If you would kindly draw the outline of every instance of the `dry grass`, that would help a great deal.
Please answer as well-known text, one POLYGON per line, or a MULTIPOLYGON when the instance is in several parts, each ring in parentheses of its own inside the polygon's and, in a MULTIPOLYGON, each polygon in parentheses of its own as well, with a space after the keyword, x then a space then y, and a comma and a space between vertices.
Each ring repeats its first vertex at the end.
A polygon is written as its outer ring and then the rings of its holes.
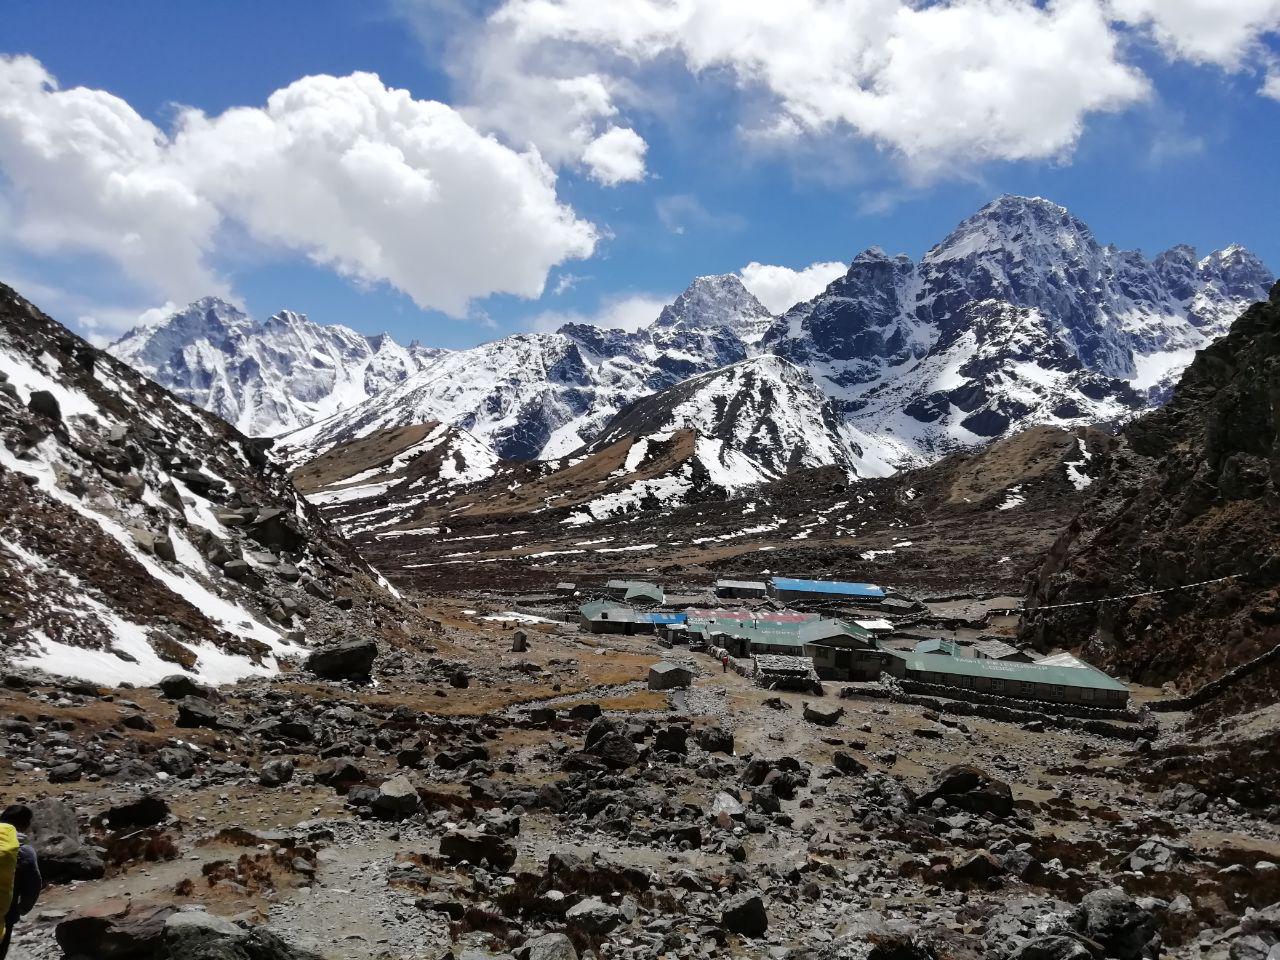
POLYGON ((387 465, 396 455, 425 438, 439 424, 432 422, 381 430, 370 435, 338 446, 294 471, 291 477, 300 490, 309 491, 340 482, 370 469, 387 465))

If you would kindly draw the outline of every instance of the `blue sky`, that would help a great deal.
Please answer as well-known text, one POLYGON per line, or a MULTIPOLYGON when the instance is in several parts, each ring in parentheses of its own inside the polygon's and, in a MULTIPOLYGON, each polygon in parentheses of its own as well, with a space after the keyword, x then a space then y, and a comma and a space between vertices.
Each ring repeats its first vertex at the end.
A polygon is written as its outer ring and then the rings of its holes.
MULTIPOLYGON (((747 21, 737 49, 722 50, 686 22, 636 41, 626 4, 611 18, 574 13, 578 0, 553 0, 563 18, 548 25, 522 0, 479 7, 436 1, 14 4, 7 12, 2 54, 31 57, 65 91, 86 88, 112 98, 65 105, 27 71, 20 114, 0 117, 0 276, 63 319, 102 339, 146 310, 220 291, 241 301, 254 316, 286 307, 372 332, 456 348, 575 316, 634 316, 682 289, 695 274, 734 272, 753 261, 799 270, 814 262, 850 260, 863 247, 920 255, 961 219, 1000 193, 1042 194, 1067 206, 1103 240, 1153 253, 1180 241, 1205 251, 1238 241, 1280 268, 1280 100, 1259 93, 1269 83, 1279 95, 1275 23, 1264 9, 1206 40, 1200 20, 1163 19, 1160 7, 1130 0, 1127 20, 1102 23, 1010 0, 1001 18, 970 23, 994 36, 1057 45, 1081 62, 1051 68, 960 50, 954 64, 929 56, 940 75, 905 82, 890 68, 848 83, 890 90, 872 104, 839 97, 841 63, 818 64, 810 75, 781 55, 821 39, 747 21), (135 112, 163 140, 185 125, 181 108, 219 119, 232 107, 262 108, 272 94, 308 76, 376 72, 384 87, 442 103, 461 158, 447 215, 436 213, 399 168, 351 175, 347 165, 315 156, 334 139, 329 133, 240 167, 272 132, 260 136, 258 128, 203 130, 154 159, 149 134, 119 134, 117 107, 135 112), (957 72, 976 66, 1013 90, 930 115, 957 72), (67 115, 85 109, 112 137, 95 135, 68 168, 44 162, 33 150, 80 140, 67 115), (150 201, 152 179, 125 199, 93 205, 117 180, 99 179, 103 165, 137 183, 154 177, 165 183, 163 200, 150 201), (290 163, 315 159, 314 194, 295 190, 290 163), (603 89, 559 100, 569 80, 604 77, 603 89), (315 198, 348 189, 355 192, 332 217, 315 198), (1102 63, 1088 32, 1105 29, 1115 45, 1102 63), (485 154, 483 136, 503 144, 501 155, 485 154), (527 162, 531 143, 549 187, 527 162)), ((884 43, 928 46, 946 29, 911 13, 884 43)), ((379 145, 399 156, 437 121, 421 116, 379 145)), ((366 89, 373 110, 398 115, 392 96, 366 89)), ((292 129, 285 113, 262 131, 292 129)), ((432 146, 410 168, 431 168, 432 146)))

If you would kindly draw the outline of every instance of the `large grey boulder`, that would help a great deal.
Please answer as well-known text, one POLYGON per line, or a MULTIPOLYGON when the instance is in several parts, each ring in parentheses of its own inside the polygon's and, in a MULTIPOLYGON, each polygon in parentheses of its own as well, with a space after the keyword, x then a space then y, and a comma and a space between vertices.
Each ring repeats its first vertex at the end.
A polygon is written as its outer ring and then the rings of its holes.
POLYGON ((845 712, 844 707, 828 707, 821 705, 813 705, 807 702, 803 706, 803 719, 808 722, 824 726, 832 726, 839 722, 845 712))
POLYGON ((378 792, 372 803, 373 814, 381 819, 394 820, 401 820, 412 816, 421 810, 421 801, 416 789, 406 775, 398 775, 386 781, 379 787, 378 792))
POLYGON ((278 758, 264 762, 258 775, 260 784, 267 787, 273 787, 280 786, 292 780, 295 772, 295 766, 292 760, 285 758, 278 758))
POLYGON ((625 918, 617 908, 607 904, 597 897, 588 897, 569 909, 565 915, 565 920, 570 926, 590 934, 599 935, 607 934, 622 924, 625 918))
POLYGON ((1175 867, 1179 861, 1189 858, 1190 853, 1186 845, 1161 837, 1151 837, 1138 846, 1128 857, 1129 869, 1139 872, 1151 872, 1160 873, 1167 872, 1175 867))
POLYGON ((195 697, 208 700, 218 699, 218 693, 214 687, 200 682, 185 674, 173 674, 163 678, 156 684, 164 697, 174 700, 181 700, 187 697, 195 697))
POLYGON ((948 804, 971 813, 989 813, 1001 817, 1007 816, 1013 811, 1013 799, 1010 787, 981 769, 970 765, 952 765, 936 775, 918 801, 920 806, 929 806, 935 799, 943 798, 948 804))
POLYGON ((1108 888, 1087 893, 1072 919, 1072 926, 1085 936, 1103 946, 1107 956, 1119 960, 1139 960, 1146 955, 1158 929, 1157 918, 1119 888, 1108 888))
POLYGON ((321 960, 318 955, 292 946, 265 929, 257 928, 246 930, 226 920, 202 911, 183 911, 169 915, 162 930, 162 947, 155 956, 156 960, 321 960))
POLYGON ((620 733, 610 732, 589 746, 585 752, 598 758, 612 769, 624 769, 639 761, 639 751, 634 742, 620 733))
POLYGON ((721 917, 721 925, 726 931, 748 937, 757 938, 765 935, 768 928, 768 916, 763 900, 759 895, 751 894, 733 899, 725 905, 721 917))
POLYGON ((76 813, 73 808, 62 800, 50 797, 38 800, 30 804, 33 816, 30 838, 39 858, 42 875, 46 883, 63 883, 80 880, 100 879, 105 874, 105 866, 100 856, 81 841, 76 813))
POLYGON ((548 933, 530 940, 517 954, 521 960, 578 960, 578 954, 571 941, 564 933, 548 933))
POLYGON ((28 409, 33 413, 56 422, 61 422, 62 414, 58 400, 51 392, 44 390, 32 390, 27 405, 28 409))
POLYGON ((342 642, 334 646, 314 651, 303 661, 305 669, 324 679, 363 681, 369 680, 378 651, 376 644, 370 640, 351 640, 342 642))
POLYGON ((494 868, 504 871, 508 869, 515 863, 518 853, 515 847, 501 836, 483 831, 466 829, 449 831, 440 839, 440 855, 451 863, 466 862, 476 865, 485 860, 494 868))
POLYGON ((69 916, 58 924, 53 936, 65 957, 89 957, 95 960, 149 960, 162 954, 165 928, 168 918, 177 912, 173 905, 137 901, 103 900, 69 916))
POLYGON ((177 711, 176 725, 185 728, 196 728, 219 729, 222 725, 216 710, 205 699, 194 696, 186 696, 176 702, 177 711))

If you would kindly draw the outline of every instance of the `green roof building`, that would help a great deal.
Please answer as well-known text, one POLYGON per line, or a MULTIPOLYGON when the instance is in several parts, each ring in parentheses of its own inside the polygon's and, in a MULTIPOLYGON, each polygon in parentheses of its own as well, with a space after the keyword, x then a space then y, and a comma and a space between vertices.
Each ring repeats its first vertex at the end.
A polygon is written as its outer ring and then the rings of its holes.
POLYGON ((1130 692, 1124 684, 1094 668, 914 653, 884 650, 894 658, 885 666, 891 673, 917 682, 1021 699, 1112 708, 1125 707, 1130 692))

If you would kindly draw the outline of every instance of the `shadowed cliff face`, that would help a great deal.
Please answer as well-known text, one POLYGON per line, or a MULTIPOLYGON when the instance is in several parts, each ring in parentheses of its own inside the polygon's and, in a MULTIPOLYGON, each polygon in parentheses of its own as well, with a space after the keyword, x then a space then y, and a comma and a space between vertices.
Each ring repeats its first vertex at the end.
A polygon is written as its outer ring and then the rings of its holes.
MULTIPOLYGON (((1074 602, 1174 587, 1232 575, 1226 582, 1137 599, 1026 614, 1023 636, 1042 647, 1083 645, 1090 659, 1146 682, 1195 686, 1259 655, 1280 642, 1280 334, 1280 284, 1275 285, 1267 302, 1253 305, 1233 325, 1228 335, 1200 352, 1184 374, 1168 405, 1132 423, 1123 431, 1107 477, 1028 582, 1028 607, 1074 602)), ((1278 698, 1276 666, 1258 672, 1232 693, 1237 708, 1246 709, 1278 698)))

